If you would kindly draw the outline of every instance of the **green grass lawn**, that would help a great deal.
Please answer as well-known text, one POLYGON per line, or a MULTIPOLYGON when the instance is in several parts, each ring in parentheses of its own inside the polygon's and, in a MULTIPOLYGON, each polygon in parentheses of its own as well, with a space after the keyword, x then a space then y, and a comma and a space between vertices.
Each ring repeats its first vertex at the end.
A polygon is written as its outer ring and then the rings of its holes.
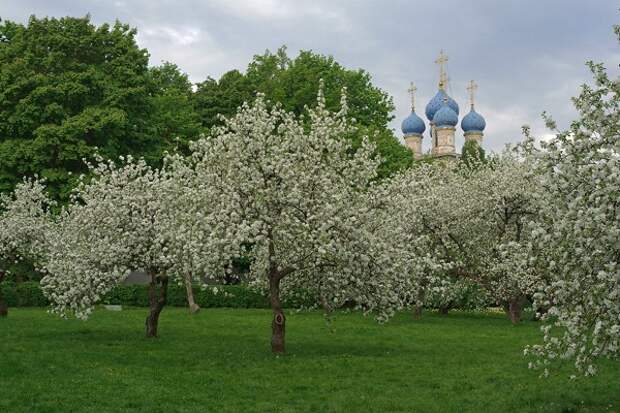
POLYGON ((276 357, 269 353, 270 312, 265 310, 207 309, 192 317, 180 308, 166 308, 160 317, 160 339, 144 339, 143 327, 146 309, 133 309, 120 312, 96 311, 88 321, 63 320, 47 314, 43 309, 11 309, 8 319, 0 319, 0 412, 399 412, 620 412, 620 364, 611 362, 601 363, 601 373, 593 379, 568 381, 569 370, 548 379, 538 379, 538 373, 527 369, 527 362, 522 355, 523 345, 539 341, 538 323, 530 322, 514 327, 500 314, 453 313, 446 317, 426 312, 421 320, 413 321, 408 314, 400 314, 384 326, 356 313, 336 315, 332 326, 327 326, 321 313, 289 313, 287 320, 287 356, 276 357))

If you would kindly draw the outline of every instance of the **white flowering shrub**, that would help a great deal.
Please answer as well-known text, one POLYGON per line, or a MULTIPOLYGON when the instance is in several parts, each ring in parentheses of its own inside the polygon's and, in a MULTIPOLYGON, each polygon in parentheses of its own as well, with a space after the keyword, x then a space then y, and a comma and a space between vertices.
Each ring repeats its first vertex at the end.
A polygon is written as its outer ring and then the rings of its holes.
MULTIPOLYGON (((547 288, 535 296, 536 304, 549 310, 542 316, 545 321, 543 343, 526 348, 526 353, 538 356, 531 366, 543 368, 546 374, 552 362, 562 360, 573 360, 576 368, 587 376, 597 372, 594 363, 597 358, 620 359, 620 80, 608 77, 602 65, 589 62, 595 81, 595 87, 584 85, 580 95, 573 100, 580 116, 567 131, 557 133, 556 137, 547 143, 543 142, 541 151, 534 153, 540 163, 544 179, 544 202, 540 203, 542 220, 532 228, 532 256, 537 258, 538 265, 543 266, 549 279, 547 288)), ((548 119, 549 126, 556 128, 552 121, 548 119)), ((616 26, 616 33, 620 35, 620 29, 616 26)))
MULTIPOLYGON (((45 186, 40 180, 25 180, 16 186, 12 194, 0 194, 0 283, 5 278, 11 265, 25 259, 31 261, 40 270, 41 264, 47 254, 46 235, 52 226, 52 218, 50 210, 54 205, 45 192, 45 186)), ((0 295, 0 315, 6 315, 8 310, 0 295)))
POLYGON ((284 352, 285 318, 281 303, 281 292, 285 289, 302 289, 312 292, 327 309, 351 302, 367 311, 374 311, 382 321, 400 307, 400 291, 394 245, 374 232, 373 215, 386 203, 372 190, 379 160, 374 155, 374 148, 366 140, 355 152, 346 136, 352 130, 345 117, 347 101, 343 98, 342 110, 335 114, 327 111, 321 90, 316 108, 309 109, 306 116, 299 118, 276 105, 270 108, 260 95, 253 104, 241 107, 237 115, 229 119, 208 138, 195 142, 193 157, 199 183, 217 192, 219 218, 229 226, 223 238, 251 260, 250 276, 254 283, 264 285, 269 291, 274 316, 272 324, 272 351, 284 352))

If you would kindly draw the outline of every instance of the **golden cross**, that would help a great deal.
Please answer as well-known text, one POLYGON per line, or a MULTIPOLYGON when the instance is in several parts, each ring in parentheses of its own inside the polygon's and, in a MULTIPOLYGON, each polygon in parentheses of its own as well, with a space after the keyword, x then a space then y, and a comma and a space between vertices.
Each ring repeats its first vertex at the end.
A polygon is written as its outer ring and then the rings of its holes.
POLYGON ((474 105, 474 94, 478 87, 474 80, 470 80, 469 84, 467 88, 467 89, 469 93, 470 104, 473 109, 474 105))
POLYGON ((415 93, 417 90, 413 82, 410 82, 410 86, 408 90, 407 91, 409 92, 411 101, 411 110, 414 111, 415 111, 415 93))
POLYGON ((448 60, 448 56, 441 50, 439 55, 437 59, 436 58, 435 63, 439 65, 440 74, 439 83, 439 88, 443 90, 445 90, 448 81, 445 66, 448 60))

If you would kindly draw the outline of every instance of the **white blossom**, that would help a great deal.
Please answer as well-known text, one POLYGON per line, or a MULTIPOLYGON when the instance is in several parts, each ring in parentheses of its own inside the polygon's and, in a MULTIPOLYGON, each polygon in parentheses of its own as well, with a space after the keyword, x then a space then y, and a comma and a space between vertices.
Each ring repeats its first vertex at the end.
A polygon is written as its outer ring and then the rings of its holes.
POLYGON ((532 228, 533 240, 531 253, 545 270, 549 281, 547 287, 535 297, 539 306, 549 308, 543 319, 548 323, 543 327, 544 343, 526 348, 527 353, 539 356, 535 367, 548 368, 552 360, 573 360, 577 369, 587 376, 596 373, 594 363, 597 358, 619 359, 620 355, 620 112, 620 81, 608 79, 602 65, 589 64, 595 76, 596 88, 584 85, 580 96, 573 100, 581 115, 568 131, 557 133, 556 137, 547 143, 543 142, 541 150, 531 152, 540 164, 545 189, 540 212, 542 219, 532 228))
POLYGON ((6 273, 9 266, 24 259, 28 259, 35 265, 37 270, 41 270, 41 264, 47 254, 46 235, 49 231, 52 224, 51 208, 56 204, 48 198, 43 181, 36 179, 22 181, 11 194, 0 194, 0 272, 6 273))

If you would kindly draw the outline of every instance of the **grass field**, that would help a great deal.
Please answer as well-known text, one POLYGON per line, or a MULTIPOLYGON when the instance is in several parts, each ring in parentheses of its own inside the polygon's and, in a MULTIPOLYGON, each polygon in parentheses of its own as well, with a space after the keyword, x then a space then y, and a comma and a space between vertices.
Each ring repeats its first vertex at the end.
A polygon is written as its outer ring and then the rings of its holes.
POLYGON ((159 339, 148 340, 143 337, 143 323, 147 309, 133 309, 120 312, 96 311, 88 322, 58 319, 41 309, 11 309, 8 319, 0 319, 0 412, 393 412, 620 412, 620 364, 609 362, 601 364, 601 373, 591 380, 568 381, 568 369, 558 376, 542 379, 527 367, 522 352, 523 345, 539 341, 538 325, 530 321, 514 328, 501 314, 478 314, 456 313, 444 316, 428 313, 415 322, 406 314, 400 314, 384 326, 358 314, 338 314, 329 328, 320 313, 290 313, 287 319, 287 356, 275 357, 269 351, 270 313, 265 310, 208 309, 192 317, 182 309, 166 308, 162 314, 159 339))

